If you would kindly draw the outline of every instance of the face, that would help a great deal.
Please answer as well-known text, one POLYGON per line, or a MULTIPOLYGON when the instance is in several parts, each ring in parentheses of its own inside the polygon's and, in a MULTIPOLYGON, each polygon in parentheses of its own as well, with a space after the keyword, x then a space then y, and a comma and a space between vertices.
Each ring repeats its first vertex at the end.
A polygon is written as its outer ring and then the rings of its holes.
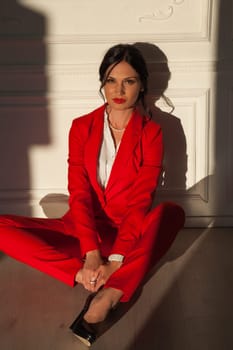
POLYGON ((106 82, 104 86, 104 91, 105 97, 109 105, 113 109, 120 110, 124 110, 129 109, 134 107, 137 101, 139 93, 142 88, 141 82, 138 74, 133 68, 133 67, 126 62, 124 60, 118 64, 111 70, 111 65, 109 69, 110 73, 107 77, 106 82))

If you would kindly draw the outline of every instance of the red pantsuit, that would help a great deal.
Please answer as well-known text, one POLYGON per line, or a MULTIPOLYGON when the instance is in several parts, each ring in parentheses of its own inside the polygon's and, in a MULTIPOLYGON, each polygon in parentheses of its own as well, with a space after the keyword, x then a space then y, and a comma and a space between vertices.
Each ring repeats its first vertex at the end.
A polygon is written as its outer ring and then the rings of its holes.
POLYGON ((46 219, 28 218, 16 216, 0 216, 0 250, 12 257, 44 272, 72 286, 75 284, 75 275, 82 266, 85 253, 90 250, 99 249, 104 257, 108 257, 112 253, 125 255, 124 264, 110 277, 105 286, 122 290, 124 294, 121 301, 128 301, 149 270, 166 252, 184 223, 184 212, 177 204, 165 202, 150 210, 154 193, 157 185, 161 168, 163 148, 161 131, 159 126, 147 118, 141 116, 138 112, 134 112, 125 132, 111 172, 107 186, 104 190, 99 185, 97 177, 98 157, 103 131, 103 116, 105 105, 85 116, 74 120, 69 137, 69 170, 68 174, 70 198, 70 210, 60 219, 46 219))
MULTIPOLYGON (((64 233, 64 222, 60 219, 46 219, 28 218, 10 215, 8 216, 0 216, 0 250, 14 258, 54 277, 71 286, 75 286, 75 276, 77 272, 82 266, 82 259, 78 240, 64 233)), ((172 203, 163 203, 150 212, 145 220, 145 226, 142 239, 138 243, 134 250, 126 257, 124 263, 120 269, 112 275, 106 285, 123 290, 124 294, 121 301, 128 301, 149 270, 166 252, 175 238, 178 231, 183 226, 184 215, 182 209, 178 206, 172 203)), ((110 254, 116 233, 114 228, 107 240, 103 237, 103 241, 102 252, 106 257, 110 254)))

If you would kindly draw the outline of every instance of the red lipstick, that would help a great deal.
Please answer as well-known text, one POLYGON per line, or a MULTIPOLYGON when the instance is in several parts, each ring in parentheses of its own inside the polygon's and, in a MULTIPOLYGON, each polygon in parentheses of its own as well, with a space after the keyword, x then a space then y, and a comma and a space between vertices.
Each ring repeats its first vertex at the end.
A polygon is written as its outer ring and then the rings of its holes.
POLYGON ((122 104, 126 102, 127 101, 123 98, 114 98, 113 101, 117 104, 122 104))

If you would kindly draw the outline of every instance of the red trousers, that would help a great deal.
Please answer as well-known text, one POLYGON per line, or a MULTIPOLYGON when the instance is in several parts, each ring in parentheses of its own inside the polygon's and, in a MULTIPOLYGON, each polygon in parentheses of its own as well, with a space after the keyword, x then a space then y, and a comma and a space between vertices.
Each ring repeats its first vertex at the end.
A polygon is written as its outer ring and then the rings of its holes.
MULTIPOLYGON (((75 276, 78 270, 82 267, 83 263, 80 252, 79 241, 75 238, 66 234, 63 225, 62 219, 33 218, 11 215, 0 216, 0 250, 6 254, 14 258, 54 277, 71 286, 75 285, 75 276)), ((175 238, 179 230, 183 227, 185 215, 182 208, 173 203, 167 202, 159 205, 149 212, 144 221, 142 236, 135 248, 125 259, 123 265, 108 280, 105 287, 112 287, 123 291, 123 295, 121 301, 125 302, 129 300, 137 288, 142 282, 146 274, 159 260, 168 250, 175 238)), ((109 230, 103 230, 101 248, 102 255, 107 257, 110 251, 114 241, 116 232, 109 230)))

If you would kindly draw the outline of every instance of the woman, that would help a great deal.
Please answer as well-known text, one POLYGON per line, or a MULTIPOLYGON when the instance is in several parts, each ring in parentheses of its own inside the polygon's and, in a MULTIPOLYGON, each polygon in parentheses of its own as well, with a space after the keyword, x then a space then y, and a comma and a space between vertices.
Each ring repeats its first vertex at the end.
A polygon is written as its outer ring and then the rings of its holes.
POLYGON ((146 115, 145 97, 147 92, 147 81, 148 75, 145 61, 137 48, 133 45, 119 44, 109 49, 103 59, 99 71, 101 85, 100 90, 106 100, 105 104, 94 111, 73 121, 69 137, 68 182, 70 210, 60 219, 42 219, 11 216, 1 216, 0 221, 0 249, 11 256, 53 276, 70 285, 81 283, 91 294, 82 312, 71 327, 75 334, 84 342, 89 345, 94 341, 96 336, 93 325, 105 320, 110 310, 120 302, 129 301, 148 271, 167 251, 184 222, 184 211, 175 203, 163 203, 152 209, 152 201, 157 186, 162 165, 163 147, 161 128, 146 115))

